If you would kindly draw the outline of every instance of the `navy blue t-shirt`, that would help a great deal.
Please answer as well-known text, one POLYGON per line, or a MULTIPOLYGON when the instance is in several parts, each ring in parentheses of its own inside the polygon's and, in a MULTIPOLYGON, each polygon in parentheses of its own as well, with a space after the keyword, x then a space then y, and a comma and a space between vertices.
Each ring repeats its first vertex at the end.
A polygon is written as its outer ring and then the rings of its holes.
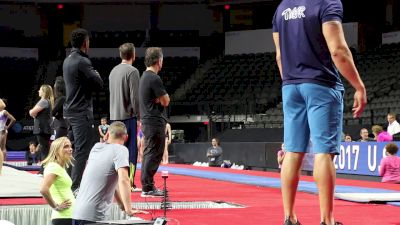
POLYGON ((340 0, 283 0, 278 7, 273 18, 273 32, 278 32, 281 54, 283 85, 303 83, 314 83, 334 88, 339 90, 343 90, 343 85, 338 72, 333 62, 322 31, 322 23, 329 21, 342 21, 343 13, 343 8, 340 0))

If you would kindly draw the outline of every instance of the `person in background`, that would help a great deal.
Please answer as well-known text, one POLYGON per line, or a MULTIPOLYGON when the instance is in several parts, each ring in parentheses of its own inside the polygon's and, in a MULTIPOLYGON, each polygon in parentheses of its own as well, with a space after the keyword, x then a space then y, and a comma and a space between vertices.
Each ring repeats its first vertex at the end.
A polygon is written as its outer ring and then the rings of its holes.
POLYGON ((106 117, 102 117, 104 118, 101 118, 101 123, 98 127, 98 131, 100 136, 100 142, 105 142, 104 138, 106 133, 107 133, 109 127, 108 122, 106 117))
POLYGON ((145 213, 145 212, 132 209, 131 198, 130 181, 128 173, 129 163, 129 152, 127 148, 124 144, 128 137, 126 126, 121 121, 116 121, 111 124, 105 137, 106 143, 96 143, 90 153, 85 170, 83 174, 81 185, 77 197, 77 201, 73 213, 74 225, 94 224, 96 221, 109 220, 110 212, 114 197, 121 210, 125 212, 127 215, 132 216, 137 213, 145 213))
MULTIPOLYGON (((49 85, 42 85, 39 90, 39 97, 41 98, 38 102, 29 112, 30 116, 34 119, 34 124, 33 133, 37 138, 38 144, 37 148, 41 155, 41 161, 43 161, 47 156, 49 152, 49 143, 50 137, 52 133, 51 128, 51 111, 54 105, 54 99, 52 87, 49 85)), ((38 174, 43 174, 43 164, 38 174)))
POLYGON ((387 132, 383 130, 382 126, 378 125, 374 125, 371 130, 375 137, 374 140, 378 142, 389 142, 393 140, 392 134, 391 136, 388 132, 387 132))
POLYGON ((399 133, 400 131, 400 124, 397 122, 396 118, 396 114, 394 113, 388 113, 387 118, 388 123, 387 130, 388 133, 393 136, 395 134, 399 133))
POLYGON ((357 141, 360 142, 368 142, 375 141, 374 139, 369 137, 369 134, 368 129, 364 128, 363 127, 360 131, 360 136, 361 138, 357 141))
POLYGON ((352 142, 352 138, 350 134, 345 134, 345 142, 352 142))
POLYGON ((27 162, 27 165, 33 165, 39 162, 40 160, 40 155, 39 157, 40 152, 38 152, 37 144, 38 143, 34 141, 30 141, 29 144, 29 149, 26 153, 25 157, 27 162))
POLYGON ((162 164, 168 164, 169 162, 169 158, 168 147, 171 143, 172 139, 171 127, 169 123, 166 123, 165 136, 166 136, 165 141, 164 154, 163 152, 162 164))
POLYGON ((0 176, 2 173, 2 169, 3 163, 6 159, 7 155, 6 145, 8 133, 8 129, 14 124, 16 120, 13 115, 11 115, 6 109, 5 111, 6 105, 4 101, 5 100, 0 99, 0 176))
POLYGON ((65 101, 65 84, 63 79, 61 76, 57 76, 55 81, 54 88, 54 96, 55 100, 53 109, 52 109, 51 113, 54 118, 53 123, 53 127, 55 131, 55 139, 67 136, 67 125, 65 120, 63 116, 63 105, 65 101))
POLYGON ((156 188, 154 177, 161 163, 164 150, 165 140, 165 125, 167 121, 164 115, 165 108, 170 104, 170 99, 168 94, 159 75, 159 73, 163 66, 163 54, 161 48, 154 47, 146 48, 145 55, 145 61, 146 71, 144 71, 141 77, 139 87, 139 106, 142 126, 142 130, 144 135, 144 143, 143 158, 141 168, 141 176, 142 190, 141 197, 160 197, 164 196, 164 192, 156 188))
POLYGON ((110 111, 110 120, 123 122, 127 128, 128 135, 128 139, 125 145, 129 151, 129 155, 130 167, 129 172, 131 184, 131 190, 137 192, 142 190, 135 185, 135 178, 137 167, 138 152, 137 145, 137 128, 138 120, 140 120, 139 103, 139 95, 138 97, 140 75, 138 70, 132 65, 136 59, 135 47, 133 43, 124 43, 119 48, 121 63, 115 66, 110 73, 109 78, 109 83, 110 103, 109 107, 110 111))
POLYGON ((141 123, 142 122, 138 121, 137 132, 137 141, 138 157, 137 162, 142 162, 143 156, 144 140, 144 135, 141 128, 141 123))
POLYGON ((207 151, 208 165, 211 167, 221 167, 221 165, 223 162, 222 156, 223 152, 222 148, 220 146, 220 142, 218 138, 213 138, 211 143, 212 145, 207 151))
POLYGON ((68 138, 72 141, 73 147, 74 165, 71 170, 71 177, 73 181, 72 187, 73 191, 78 191, 83 172, 91 149, 95 141, 93 130, 93 101, 92 92, 99 90, 103 87, 103 81, 98 72, 93 67, 88 55, 90 42, 88 31, 79 27, 71 32, 71 44, 72 48, 70 53, 65 59, 63 63, 63 74, 66 90, 66 97, 63 108, 63 114, 68 126, 68 138))
POLYGON ((400 183, 400 157, 396 155, 398 151, 398 147, 396 143, 388 143, 385 147, 385 151, 386 157, 382 158, 381 163, 380 161, 379 173, 382 178, 382 182, 391 183, 400 183))
POLYGON ((71 143, 67 137, 60 137, 52 142, 48 156, 42 163, 45 167, 43 180, 40 188, 40 192, 52 209, 51 219, 53 225, 72 225, 72 212, 75 201, 73 193, 71 189, 72 181, 66 170, 66 169, 72 165, 72 147, 71 143))
POLYGON ((282 97, 284 117, 284 140, 286 153, 281 172, 281 183, 283 206, 285 220, 283 224, 288 225, 300 225, 295 210, 296 195, 300 177, 301 167, 310 139, 312 143, 312 149, 315 156, 313 174, 318 188, 320 207, 320 225, 336 225, 341 223, 335 221, 334 214, 334 195, 336 176, 336 172, 333 161, 335 155, 340 154, 340 140, 342 131, 343 115, 343 97, 345 89, 341 79, 341 74, 355 90, 353 108, 353 117, 358 118, 363 111, 367 102, 366 90, 355 65, 351 52, 345 39, 342 23, 343 17, 343 6, 341 0, 302 1, 282 0, 276 10, 273 19, 272 35, 276 50, 276 60, 282 80, 282 97))

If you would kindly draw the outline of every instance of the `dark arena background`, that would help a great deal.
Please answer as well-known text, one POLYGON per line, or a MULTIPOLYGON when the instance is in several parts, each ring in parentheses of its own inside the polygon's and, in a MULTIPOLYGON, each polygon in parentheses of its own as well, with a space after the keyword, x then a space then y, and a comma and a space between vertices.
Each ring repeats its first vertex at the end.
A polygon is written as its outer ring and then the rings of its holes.
MULTIPOLYGON (((142 217, 138 224, 163 224, 153 221, 163 217, 167 224, 202 225, 233 224, 272 225, 281 224, 284 219, 280 188, 279 171, 276 156, 283 140, 283 122, 281 80, 275 58, 275 48, 272 38, 272 18, 280 0, 34 0, 0 1, 0 98, 7 99, 7 111, 14 115, 18 122, 9 130, 4 173, 16 173, 14 180, 0 176, 0 225, 6 220, 16 225, 49 225, 51 209, 38 192, 42 177, 34 176, 38 167, 26 166, 25 155, 30 141, 36 139, 32 133, 33 121, 28 112, 39 101, 38 90, 42 84, 54 85, 57 76, 63 76, 62 64, 70 49, 70 32, 76 28, 82 27, 90 32, 89 59, 104 81, 103 89, 93 93, 94 115, 93 131, 97 136, 101 117, 109 117, 109 90, 108 77, 112 68, 121 62, 117 47, 126 42, 135 43, 136 59, 133 64, 141 74, 145 70, 144 53, 147 47, 163 47, 164 63, 160 76, 172 101, 165 112, 172 129, 172 143, 169 147, 169 164, 161 166, 159 170, 169 171, 169 176, 165 181, 158 172, 155 180, 161 190, 167 182, 168 194, 166 199, 143 199, 138 193, 132 192, 132 201, 135 207, 152 212, 142 217), (230 168, 213 168, 204 166, 207 161, 206 152, 215 136, 220 139, 224 159, 234 165, 230 168)), ((352 110, 354 90, 343 77, 345 87, 343 131, 352 137, 353 142, 342 142, 340 155, 334 159, 338 179, 335 195, 335 217, 347 225, 372 224, 386 225, 400 224, 400 185, 381 183, 378 171, 380 161, 384 156, 385 143, 359 142, 361 128, 367 128, 372 138, 371 126, 380 124, 386 130, 388 113, 400 114, 400 2, 395 0, 367 1, 342 0, 344 11, 343 29, 357 68, 366 86, 368 97, 368 104, 360 118, 353 119, 352 110)), ((302 224, 319 224, 318 192, 312 178, 312 167, 304 165, 296 203, 302 224)), ((127 222, 125 215, 114 205, 111 218, 127 222)), ((136 182, 140 184, 140 171, 136 182)))

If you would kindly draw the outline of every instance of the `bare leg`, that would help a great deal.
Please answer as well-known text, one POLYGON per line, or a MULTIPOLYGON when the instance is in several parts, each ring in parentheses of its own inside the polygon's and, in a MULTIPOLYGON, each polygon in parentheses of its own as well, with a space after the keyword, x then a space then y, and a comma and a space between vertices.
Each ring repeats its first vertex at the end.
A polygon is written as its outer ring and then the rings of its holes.
POLYGON ((326 223, 326 225, 334 225, 333 208, 333 204, 334 190, 336 177, 336 173, 332 159, 333 159, 333 155, 329 154, 316 154, 314 162, 314 178, 317 184, 319 192, 319 199, 320 207, 321 221, 326 223))
POLYGON ((168 154, 168 142, 166 139, 165 144, 165 146, 162 160, 162 164, 167 164, 169 163, 168 154))
POLYGON ((293 223, 297 222, 297 218, 294 211, 294 207, 297 188, 300 176, 300 170, 303 158, 304 158, 304 153, 300 153, 286 152, 285 157, 283 161, 281 173, 281 180, 282 184, 281 186, 283 201, 284 210, 285 218, 289 217, 292 222, 293 223))
POLYGON ((2 175, 2 170, 4 161, 6 156, 5 141, 6 137, 5 132, 1 131, 0 132, 0 175, 2 175))

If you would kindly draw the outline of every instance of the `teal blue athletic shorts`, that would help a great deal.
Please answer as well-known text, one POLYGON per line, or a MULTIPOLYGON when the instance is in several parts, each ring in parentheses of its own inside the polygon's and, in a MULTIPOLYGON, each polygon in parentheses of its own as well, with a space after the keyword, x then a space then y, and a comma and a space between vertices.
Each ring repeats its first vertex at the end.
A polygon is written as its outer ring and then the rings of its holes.
POLYGON ((282 90, 284 121, 284 138, 285 150, 291 152, 306 152, 308 144, 311 140, 312 150, 313 153, 324 153, 339 154, 342 130, 343 112, 343 99, 344 91, 312 83, 304 83, 300 84, 295 84, 283 85, 282 90))

